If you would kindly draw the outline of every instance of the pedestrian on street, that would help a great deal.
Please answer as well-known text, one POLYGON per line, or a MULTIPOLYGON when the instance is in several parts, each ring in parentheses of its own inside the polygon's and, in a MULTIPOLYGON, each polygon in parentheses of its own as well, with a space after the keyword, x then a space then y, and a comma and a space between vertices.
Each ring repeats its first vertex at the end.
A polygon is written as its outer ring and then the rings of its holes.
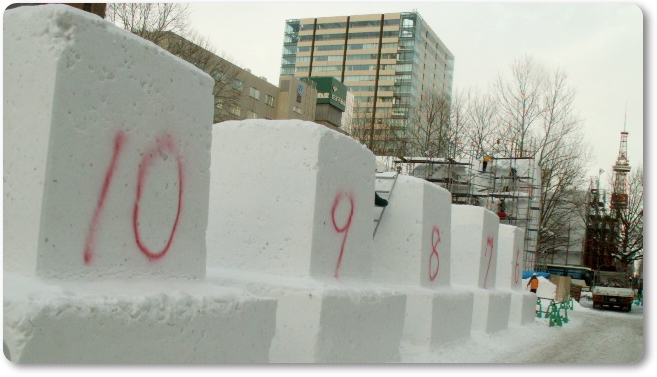
POLYGON ((535 272, 532 277, 530 279, 527 284, 527 287, 530 287, 530 292, 535 293, 537 292, 537 289, 539 285, 539 281, 535 272))

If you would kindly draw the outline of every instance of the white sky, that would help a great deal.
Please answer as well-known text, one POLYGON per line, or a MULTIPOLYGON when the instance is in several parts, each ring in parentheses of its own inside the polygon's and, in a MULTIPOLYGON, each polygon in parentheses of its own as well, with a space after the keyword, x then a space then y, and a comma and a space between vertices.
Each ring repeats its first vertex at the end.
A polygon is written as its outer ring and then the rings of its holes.
POLYGON ((555 2, 546 3, 452 2, 397 2, 381 1, 347 2, 340 0, 329 2, 308 1, 302 2, 226 2, 194 3, 190 6, 192 26, 202 35, 209 38, 216 51, 243 68, 250 68, 253 74, 266 77, 269 82, 278 84, 285 20, 301 18, 397 12, 417 10, 455 56, 454 91, 477 87, 483 90, 493 83, 499 73, 507 73, 514 61, 525 55, 533 56, 536 63, 551 71, 561 67, 569 76, 568 83, 577 90, 575 109, 584 120, 586 137, 593 147, 595 162, 590 166, 589 175, 596 175, 599 168, 605 169, 600 182, 607 182, 618 154, 627 105, 628 157, 631 166, 643 165, 644 13, 648 13, 647 5, 626 2, 606 3, 581 2, 577 3, 555 2))

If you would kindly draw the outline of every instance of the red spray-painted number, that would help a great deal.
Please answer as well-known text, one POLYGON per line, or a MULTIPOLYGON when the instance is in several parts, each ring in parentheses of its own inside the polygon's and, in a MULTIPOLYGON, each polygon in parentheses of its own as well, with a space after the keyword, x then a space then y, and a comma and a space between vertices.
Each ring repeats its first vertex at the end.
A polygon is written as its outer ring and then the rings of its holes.
POLYGON ((111 182, 113 176, 117 168, 118 157, 122 151, 126 139, 125 134, 120 130, 115 136, 114 145, 114 149, 111 161, 105 176, 101 191, 100 196, 95 209, 89 231, 86 238, 85 247, 83 255, 85 264, 90 264, 94 255, 95 247, 95 241, 98 225, 104 206, 105 201, 111 182))
POLYGON ((486 272, 484 284, 484 288, 486 288, 489 272, 492 260, 494 247, 494 238, 489 236, 487 239, 487 247, 486 247, 484 256, 488 256, 488 264, 486 272))
POLYGON ((439 228, 434 226, 432 233, 432 251, 430 255, 429 264, 429 279, 433 282, 436 278, 438 274, 440 266, 440 257, 437 249, 438 245, 441 241, 440 230, 439 228), (434 258, 436 261, 436 266, 437 267, 433 268, 433 262, 434 258))
POLYGON ((335 198, 331 213, 332 215, 332 220, 334 228, 337 233, 344 233, 344 234, 338 259, 335 270, 334 277, 338 277, 347 238, 351 225, 354 212, 354 200, 352 194, 343 193, 339 193, 335 198), (350 206, 349 214, 346 220, 346 223, 342 226, 338 226, 336 219, 336 212, 340 204, 344 198, 348 199, 350 206))
POLYGON ((520 249, 517 250, 516 259, 514 272, 515 278, 515 283, 518 283, 520 280, 520 266, 519 261, 520 253, 520 249))
MULTIPOLYGON (((170 247, 178 225, 182 206, 183 178, 182 157, 175 147, 173 140, 170 134, 158 139, 156 146, 146 153, 140 164, 137 180, 137 191, 133 214, 133 227, 136 243, 141 252, 150 260, 155 260, 160 258, 166 254, 170 247), (157 252, 153 252, 146 247, 142 241, 138 226, 139 210, 139 205, 142 195, 143 186, 149 170, 155 162, 153 158, 158 154, 167 152, 176 156, 177 161, 179 184, 177 214, 167 242, 163 249, 157 252)), ((118 167, 118 161, 119 157, 123 151, 126 140, 126 134, 122 131, 118 131, 115 136, 113 155, 104 180, 99 198, 92 219, 85 243, 85 247, 83 255, 85 265, 90 265, 95 254, 97 232, 104 206, 112 181, 114 175, 118 167)))
POLYGON ((169 134, 157 140, 157 145, 144 155, 139 168, 136 198, 133 213, 133 229, 136 242, 141 252, 150 260, 155 260, 160 258, 166 254, 170 247, 178 225, 179 221, 182 204, 183 186, 183 176, 182 159, 176 148, 172 138, 169 134), (143 186, 149 170, 154 163, 154 157, 166 152, 175 155, 177 160, 179 187, 177 213, 167 242, 163 249, 157 252, 151 251, 143 242, 139 229, 139 205, 142 195, 143 186))

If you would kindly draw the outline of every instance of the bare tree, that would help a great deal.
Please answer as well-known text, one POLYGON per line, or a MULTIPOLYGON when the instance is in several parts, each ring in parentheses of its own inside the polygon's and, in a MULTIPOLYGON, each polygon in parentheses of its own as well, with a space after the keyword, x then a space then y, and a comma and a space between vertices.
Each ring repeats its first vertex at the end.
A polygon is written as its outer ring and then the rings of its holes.
POLYGON ((543 110, 542 101, 545 89, 542 71, 534 64, 532 57, 527 56, 514 62, 511 69, 511 80, 506 80, 501 76, 494 87, 499 106, 501 123, 503 130, 500 136, 502 144, 514 146, 515 154, 508 157, 521 157, 532 155, 534 151, 526 151, 528 139, 532 137, 533 126, 540 117, 543 110))
POLYGON ((450 107, 450 98, 445 95, 431 92, 426 92, 422 96, 418 104, 411 109, 409 117, 406 135, 408 150, 413 155, 433 158, 434 157, 449 157, 450 146, 454 141, 454 136, 451 132, 450 125, 451 118, 450 107))
POLYGON ((166 32, 171 32, 184 37, 187 37, 190 30, 188 4, 184 3, 108 3, 106 11, 106 19, 132 33, 157 44, 164 38, 166 38, 166 32))
POLYGON ((500 110, 499 103, 492 97, 488 94, 480 93, 477 89, 473 89, 468 92, 468 103, 466 111, 466 124, 463 137, 466 147, 473 153, 476 158, 483 159, 487 154, 492 156, 502 151, 504 143, 499 143, 504 134, 500 128, 500 110))
POLYGON ((209 74, 216 81, 213 89, 214 103, 214 115, 213 122, 217 123, 238 118, 231 110, 238 105, 241 94, 238 84, 242 71, 238 66, 230 62, 227 58, 218 56, 213 52, 214 48, 207 39, 199 36, 195 32, 188 33, 189 40, 168 31, 162 34, 157 44, 173 54, 193 64, 198 68, 209 74))
POLYGON ((382 156, 395 156, 399 157, 404 156, 405 150, 405 133, 406 131, 403 120, 390 118, 373 118, 373 112, 371 107, 365 106, 354 106, 354 112, 350 123, 343 126, 350 136, 367 146, 375 155, 382 156))
POLYGON ((643 169, 640 165, 628 177, 626 206, 622 207, 617 206, 611 209, 617 219, 619 228, 616 237, 617 250, 613 255, 617 264, 621 269, 626 270, 636 260, 643 259, 643 169))
POLYGON ((567 75, 561 70, 557 70, 551 75, 543 93, 540 114, 540 118, 535 121, 542 126, 538 135, 536 159, 540 168, 541 178, 540 196, 541 210, 539 221, 539 233, 537 249, 546 254, 553 252, 558 248, 568 248, 571 240, 566 236, 575 222, 582 222, 578 208, 585 199, 579 192, 579 188, 583 186, 586 166, 590 160, 590 149, 583 139, 580 120, 575 116, 572 106, 575 95, 574 90, 567 85, 567 75))

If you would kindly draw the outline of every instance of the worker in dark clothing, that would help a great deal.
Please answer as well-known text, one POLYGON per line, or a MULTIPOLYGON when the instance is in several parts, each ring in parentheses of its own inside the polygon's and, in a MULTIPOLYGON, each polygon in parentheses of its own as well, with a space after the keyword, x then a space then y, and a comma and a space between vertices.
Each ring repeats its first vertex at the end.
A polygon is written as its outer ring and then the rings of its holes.
POLYGON ((535 272, 532 277, 530 279, 527 284, 527 287, 530 287, 530 292, 535 293, 537 292, 537 289, 539 285, 539 281, 535 272))

